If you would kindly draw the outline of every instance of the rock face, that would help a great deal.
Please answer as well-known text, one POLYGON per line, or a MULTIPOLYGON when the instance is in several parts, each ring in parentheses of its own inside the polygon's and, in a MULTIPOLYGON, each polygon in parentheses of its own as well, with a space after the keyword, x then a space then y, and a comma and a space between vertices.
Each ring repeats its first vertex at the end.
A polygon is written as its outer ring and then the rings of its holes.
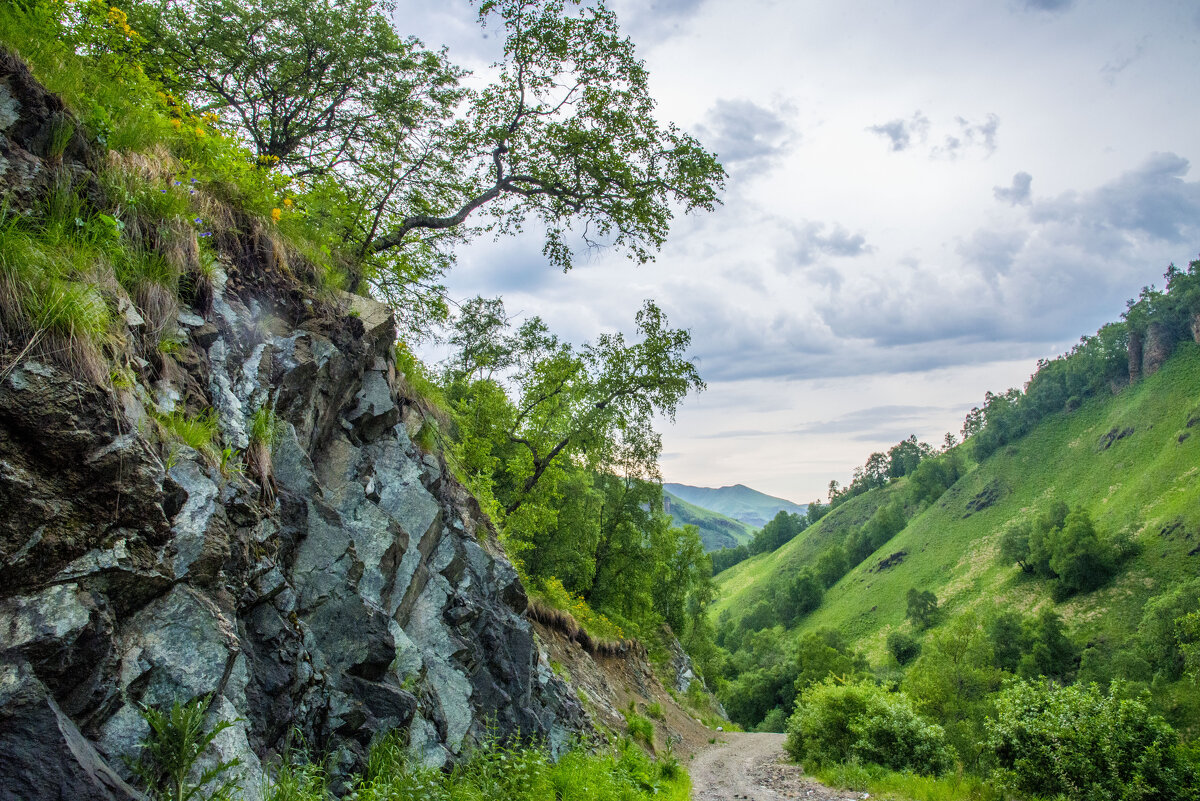
POLYGON ((1171 355, 1174 344, 1174 340, 1170 331, 1162 323, 1154 322, 1149 324, 1145 337, 1142 355, 1141 375, 1145 377, 1154 374, 1171 355))
MULTIPOLYGON (((207 312, 185 308, 177 316, 178 353, 128 355, 134 380, 113 391, 80 382, 60 368, 37 360, 0 361, 0 669, 0 798, 135 798, 123 758, 133 756, 147 730, 137 708, 212 695, 211 715, 234 723, 215 743, 222 758, 241 757, 247 799, 258 796, 257 769, 297 731, 317 753, 330 753, 336 776, 359 769, 371 739, 393 728, 406 732, 413 752, 428 764, 443 764, 494 725, 499 732, 543 737, 555 748, 591 726, 574 694, 543 660, 525 611, 525 591, 476 504, 436 456, 415 447, 403 422, 419 417, 415 402, 402 396, 393 364, 394 324, 388 308, 360 297, 320 297, 280 273, 273 255, 245 228, 219 237, 222 264, 207 312), (172 441, 156 421, 163 413, 213 410, 228 448, 247 449, 252 416, 266 405, 281 421, 271 477, 248 469, 231 449, 223 460, 172 441)), ((0 123, 12 116, 2 153, 34 159, 13 131, 41 129, 25 117, 38 112, 0 73, 0 123)), ((140 317, 126 314, 128 342, 137 341, 140 317)), ((20 175, 37 176, 33 161, 20 175)))

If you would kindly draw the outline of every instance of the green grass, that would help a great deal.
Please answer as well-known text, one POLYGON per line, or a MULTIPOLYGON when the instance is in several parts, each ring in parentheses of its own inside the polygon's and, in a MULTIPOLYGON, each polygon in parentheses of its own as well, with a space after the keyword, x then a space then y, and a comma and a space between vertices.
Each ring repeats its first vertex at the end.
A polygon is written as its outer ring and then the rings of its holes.
POLYGON ((845 763, 821 768, 813 773, 818 780, 832 787, 860 793, 864 792, 881 801, 1003 801, 1004 794, 976 776, 964 773, 935 777, 896 772, 877 766, 852 763, 845 763))
POLYGON ((219 435, 217 416, 213 411, 209 410, 190 417, 178 411, 171 414, 156 416, 167 436, 198 452, 212 461, 216 461, 215 444, 219 435))
MULTIPOLYGON (((886 633, 905 624, 905 595, 911 586, 934 591, 948 619, 967 610, 986 612, 996 607, 1031 612, 1053 602, 1050 583, 1028 576, 996 559, 1000 533, 1009 522, 1033 516, 1055 499, 1086 508, 1103 532, 1130 534, 1141 548, 1108 585, 1055 605, 1079 642, 1101 638, 1118 644, 1133 636, 1145 601, 1200 570, 1200 556, 1188 556, 1200 541, 1200 428, 1187 426, 1200 410, 1200 346, 1184 342, 1160 372, 1112 397, 1093 399, 1074 412, 1051 415, 1025 437, 1005 447, 966 474, 936 502, 913 517, 902 531, 827 591, 823 603, 790 633, 794 636, 822 627, 836 628, 880 665, 885 661, 886 633), (990 488, 999 489, 998 501, 974 513, 966 505, 990 488), (1133 428, 1133 433, 1103 450, 1099 439, 1113 429, 1133 428), (908 554, 900 564, 880 572, 872 572, 882 558, 903 549, 908 554)), ((850 530, 890 497, 906 490, 903 481, 852 499, 775 553, 757 556, 717 576, 723 595, 714 610, 747 608, 778 570, 797 570, 812 562, 827 544, 850 530)))
MULTIPOLYGON (((509 801, 648 801, 652 798, 668 801, 688 801, 691 781, 675 759, 655 761, 628 741, 614 748, 589 751, 576 747, 553 762, 543 749, 534 746, 506 745, 493 741, 473 751, 460 764, 445 772, 416 765, 409 759, 400 737, 389 737, 372 748, 367 774, 353 786, 352 797, 359 801, 481 801, 488 798, 509 801)), ((319 775, 312 781, 296 780, 297 768, 290 768, 280 779, 271 783, 264 794, 265 801, 325 801, 329 796, 319 775)))

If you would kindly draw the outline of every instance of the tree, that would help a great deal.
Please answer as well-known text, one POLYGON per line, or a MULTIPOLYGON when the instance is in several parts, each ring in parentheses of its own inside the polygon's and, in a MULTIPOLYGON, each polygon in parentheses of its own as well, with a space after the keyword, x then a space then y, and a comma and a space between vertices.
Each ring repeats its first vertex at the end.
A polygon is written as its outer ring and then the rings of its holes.
POLYGON ((149 0, 141 5, 140 23, 162 43, 162 60, 193 104, 219 114, 264 157, 274 159, 293 174, 337 174, 366 213, 349 233, 364 256, 402 249, 410 258, 435 260, 455 243, 484 232, 507 235, 534 217, 545 230, 544 254, 552 264, 568 270, 576 257, 569 235, 577 233, 584 246, 621 248, 643 263, 664 242, 676 205, 686 212, 715 207, 725 172, 692 136, 656 121, 646 70, 611 12, 601 3, 585 6, 571 0, 477 0, 479 22, 501 29, 506 43, 495 81, 479 90, 461 85, 462 71, 415 40, 399 38, 387 21, 388 6, 365 0, 343 4, 294 0, 197 0, 149 0))
POLYGON ((935 623, 938 613, 938 602, 936 596, 932 591, 926 590, 920 591, 915 588, 910 588, 906 596, 907 607, 906 618, 912 620, 914 625, 920 629, 928 629, 935 623))
POLYGON ((506 515, 512 515, 527 502, 536 487, 554 463, 575 460, 601 470, 642 478, 656 479, 660 441, 652 425, 657 415, 672 419, 678 405, 689 392, 705 388, 693 364, 684 357, 691 340, 688 331, 669 328, 665 315, 649 300, 635 318, 640 340, 629 344, 621 333, 604 334, 578 351, 550 334, 539 318, 531 318, 511 336, 501 302, 476 300, 465 307, 455 323, 453 340, 471 346, 452 361, 448 376, 450 400, 461 410, 477 392, 489 392, 494 380, 471 379, 487 366, 513 367, 511 386, 518 399, 500 431, 491 419, 459 417, 464 441, 476 441, 479 430, 491 449, 505 456, 494 463, 493 476, 497 500, 506 515))
POLYGON ((1000 559, 1007 563, 1016 563, 1024 573, 1034 573, 1034 567, 1030 559, 1030 545, 1031 525, 1026 521, 1017 521, 1007 526, 1001 534, 999 549, 1000 559))
POLYGON ((816 572, 825 588, 830 588, 850 569, 845 549, 840 545, 834 545, 822 553, 817 562, 816 572))
POLYGON ((1099 538, 1089 515, 1084 509, 1078 509, 1068 515, 1052 544, 1049 566, 1056 576, 1056 590, 1061 597, 1093 589, 1102 585, 1112 576, 1116 566, 1116 555, 1111 545, 1099 538))

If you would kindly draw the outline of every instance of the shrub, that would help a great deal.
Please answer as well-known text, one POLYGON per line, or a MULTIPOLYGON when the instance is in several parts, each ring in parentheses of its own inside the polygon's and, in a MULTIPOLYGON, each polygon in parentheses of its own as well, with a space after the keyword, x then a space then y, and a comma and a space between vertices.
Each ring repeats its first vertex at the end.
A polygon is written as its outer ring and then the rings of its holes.
POLYGON ((650 720, 631 710, 621 712, 625 718, 629 735, 636 741, 640 742, 649 747, 653 748, 654 734, 654 725, 650 720))
POLYGON ((913 637, 905 632, 893 631, 887 636, 887 647, 889 651, 900 665, 906 665, 919 655, 921 650, 920 643, 913 637))
POLYGON ((1014 683, 996 697, 997 718, 986 721, 988 747, 999 765, 1001 782, 1020 793, 1051 796, 1062 795, 1070 799, 1174 799, 1195 798, 1196 770, 1184 760, 1175 733, 1162 717, 1151 715, 1142 700, 1121 698, 1119 685, 1104 696, 1096 685, 1061 687, 1050 682, 1021 682, 1014 683))
POLYGON ((876 764, 895 770, 907 770, 928 774, 941 773, 950 767, 955 759, 953 749, 947 745, 943 728, 920 718, 904 693, 889 693, 866 679, 841 684, 828 679, 804 691, 788 724, 786 748, 791 756, 811 767, 851 760, 876 764))

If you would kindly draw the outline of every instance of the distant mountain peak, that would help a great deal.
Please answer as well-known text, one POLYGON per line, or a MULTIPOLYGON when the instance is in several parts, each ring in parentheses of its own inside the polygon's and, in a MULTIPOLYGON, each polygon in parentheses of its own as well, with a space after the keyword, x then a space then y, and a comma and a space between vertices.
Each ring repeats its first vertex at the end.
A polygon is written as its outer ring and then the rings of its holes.
POLYGON ((664 489, 689 503, 743 522, 760 529, 780 511, 802 514, 807 510, 807 504, 798 504, 788 500, 769 495, 740 483, 718 488, 699 487, 675 483, 665 483, 664 489))

